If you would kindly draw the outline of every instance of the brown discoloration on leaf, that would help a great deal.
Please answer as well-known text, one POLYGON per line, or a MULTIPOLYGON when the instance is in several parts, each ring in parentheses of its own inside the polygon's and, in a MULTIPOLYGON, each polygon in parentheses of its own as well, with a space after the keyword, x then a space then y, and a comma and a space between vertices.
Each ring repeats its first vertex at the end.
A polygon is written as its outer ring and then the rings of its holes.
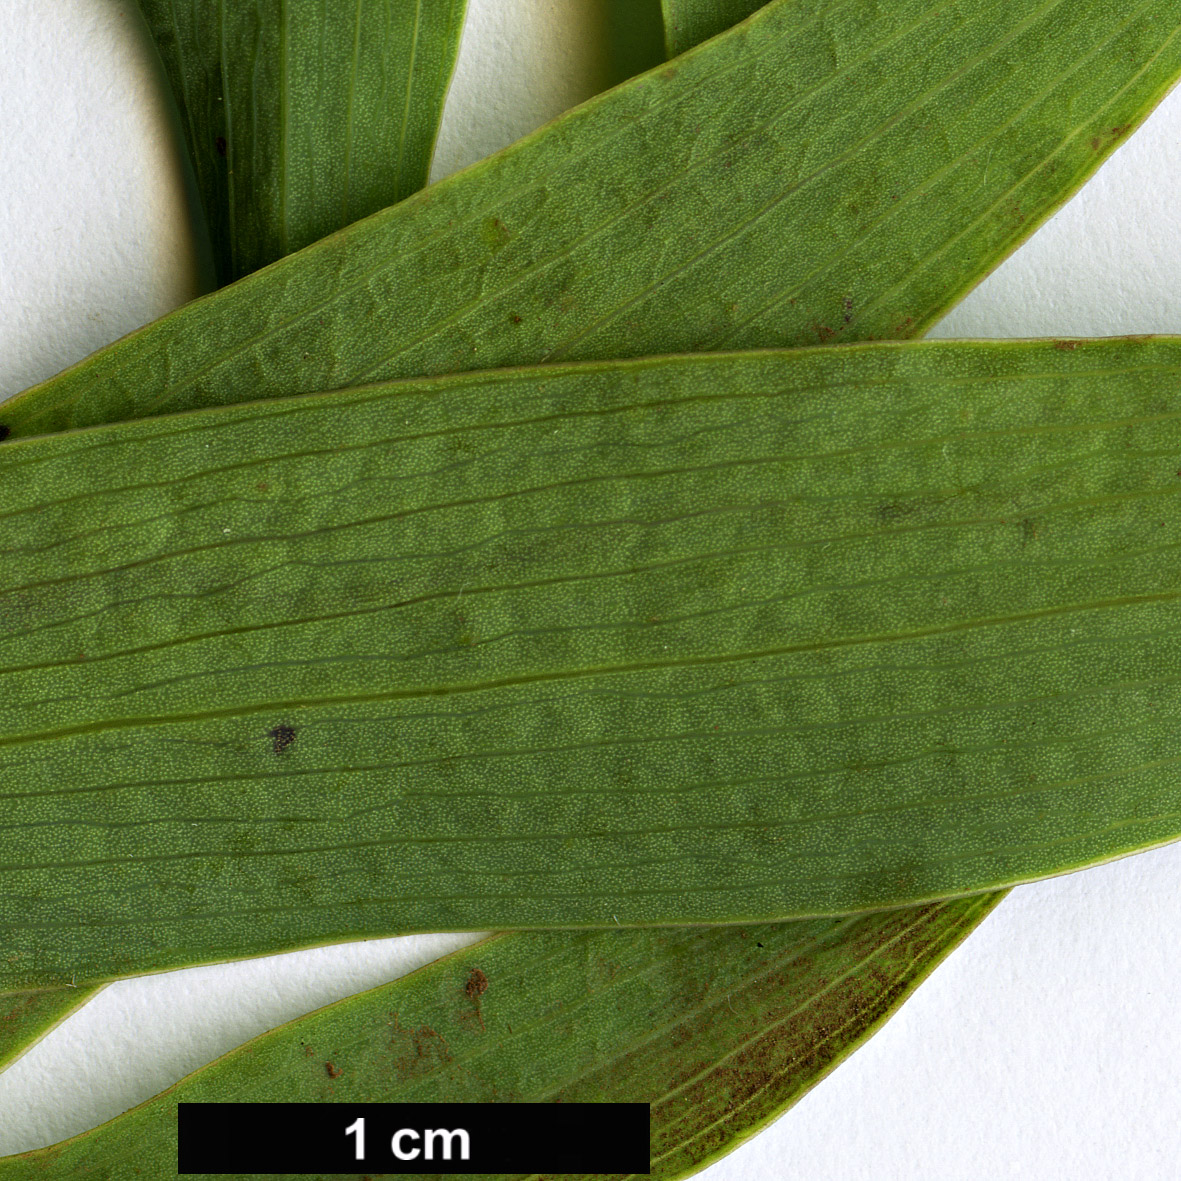
POLYGON ((1065 340, 1059 340, 1054 342, 1053 347, 1058 350, 1071 351, 1075 350, 1079 346, 1079 341, 1065 340))
POLYGON ((329 1061, 325 1063, 325 1068, 329 1078, 334 1079, 339 1078, 343 1071, 332 1062, 329 1061))
POLYGON ((484 972, 478 968, 472 968, 464 987, 464 992, 475 1008, 475 1012, 480 1024, 481 1029, 485 1029, 482 1013, 482 997, 488 990, 489 982, 484 972))
POLYGON ((915 984, 915 966, 936 962, 958 936, 944 918, 945 903, 862 920, 852 927, 836 924, 802 955, 799 944, 783 940, 782 929, 766 924, 745 929, 743 977, 719 988, 716 973, 708 970, 711 934, 684 947, 682 986, 677 988, 675 1011, 681 1014, 659 1040, 600 1065, 554 1097, 570 1102, 608 1094, 617 1100, 653 1103, 653 1154, 669 1153, 662 1163, 662 1173, 680 1173, 732 1146, 735 1124, 748 1129, 773 1116, 811 1087, 890 1012, 915 984), (719 1043, 714 1033, 720 1025, 742 1033, 719 1043), (861 961, 856 973, 847 971, 853 961, 861 961))
POLYGON ((486 992, 489 986, 487 978, 482 970, 475 968, 470 973, 464 989, 467 996, 474 1002, 486 992))
POLYGON ((1097 151, 1123 137, 1131 128, 1131 123, 1123 123, 1111 127, 1107 131, 1091 137, 1090 145, 1093 151, 1097 151))
POLYGON ((285 751, 296 741, 297 733, 295 728, 282 722, 268 732, 268 736, 272 741, 273 754, 280 755, 285 751))
POLYGON ((428 1074, 452 1061, 452 1052, 447 1039, 434 1028, 428 1025, 406 1027, 401 1025, 398 1013, 392 1013, 392 1030, 388 1037, 389 1056, 382 1068, 400 1081, 428 1074))
POLYGON ((18 996, 14 1005, 5 1013, 0 1018, 0 1022, 11 1022, 17 1020, 30 1009, 33 1007, 34 1001, 33 995, 27 995, 22 997, 18 996))

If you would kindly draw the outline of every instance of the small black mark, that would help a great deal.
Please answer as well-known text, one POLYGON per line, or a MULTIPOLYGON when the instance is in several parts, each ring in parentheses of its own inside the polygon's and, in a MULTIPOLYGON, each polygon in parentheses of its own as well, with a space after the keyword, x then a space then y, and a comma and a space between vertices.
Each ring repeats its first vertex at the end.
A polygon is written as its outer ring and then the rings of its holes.
POLYGON ((7 425, 0 424, 0 441, 4 440, 11 434, 11 430, 7 425))
POLYGON ((228 154, 228 147, 226 139, 222 136, 218 136, 215 141, 216 150, 221 157, 226 158, 228 154))
POLYGON ((268 736, 272 741, 272 748, 276 755, 281 754, 295 742, 297 733, 295 728, 286 724, 280 724, 268 732, 268 736))

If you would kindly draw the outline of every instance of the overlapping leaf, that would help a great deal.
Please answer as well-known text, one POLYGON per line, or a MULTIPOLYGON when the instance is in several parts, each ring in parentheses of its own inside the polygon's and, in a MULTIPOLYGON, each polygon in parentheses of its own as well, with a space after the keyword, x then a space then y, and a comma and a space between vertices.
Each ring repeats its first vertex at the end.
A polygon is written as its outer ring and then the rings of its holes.
POLYGON ((505 152, 145 328, 5 406, 2 422, 17 436, 210 404, 354 385, 365 381, 549 360, 594 359, 917 334, 1069 195, 1164 92, 1181 69, 1181 15, 1171 0, 1147 0, 1113 18, 1106 0, 992 3, 968 8, 905 0, 884 7, 871 1, 777 0, 741 26, 579 108, 505 152))
POLYGON ((666 49, 669 57, 674 57, 746 19, 765 4, 767 0, 661 0, 666 49))
POLYGON ((254 0, 230 5, 216 0, 139 0, 173 86, 210 231, 220 283, 229 282, 419 190, 426 182, 443 103, 456 56, 466 0, 359 0, 354 4, 298 0, 254 0))
POLYGON ((503 371, 230 408, 6 444, 0 451, 1 628, 0 767, 6 806, 0 909, 8 950, 0 981, 7 989, 85 980, 344 938, 416 930, 744 921, 890 907, 1003 886, 1128 852, 1181 834, 1170 630, 1179 595, 1171 504, 1181 432, 1173 403, 1177 343, 883 345, 503 371))
MULTIPOLYGON (((196 0, 179 6, 170 0, 138 0, 163 60, 178 106, 208 225, 220 280, 226 283, 409 195, 425 186, 446 91, 456 55, 467 0, 407 4, 394 0, 363 0, 355 5, 328 5, 282 0, 227 6, 214 0, 196 0)), ((0 1002, 0 1069, 35 1042, 86 999, 88 990, 41 991, 6 996, 0 1002)))
POLYGON ((502 936, 454 954, 391 984, 345 1000, 260 1037, 192 1075, 162 1095, 94 1131, 48 1149, 0 1160, 3 1181, 95 1175, 114 1180, 175 1175, 178 1102, 369 1102, 638 1101, 652 1105, 652 1176, 669 1181, 703 1166, 778 1114, 878 1025, 991 908, 992 898, 950 900, 918 911, 736 929, 718 928, 502 936))
POLYGON ((94 995, 98 989, 88 986, 79 988, 66 987, 53 989, 0 994, 0 1069, 4 1069, 94 995))

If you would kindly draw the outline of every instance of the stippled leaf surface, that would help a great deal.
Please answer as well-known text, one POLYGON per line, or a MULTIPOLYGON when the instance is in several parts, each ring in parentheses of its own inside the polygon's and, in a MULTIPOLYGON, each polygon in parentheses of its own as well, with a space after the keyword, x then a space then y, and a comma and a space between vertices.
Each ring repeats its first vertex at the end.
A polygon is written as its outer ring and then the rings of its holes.
POLYGON ((669 57, 674 57, 746 19, 765 4, 767 0, 661 0, 666 50, 669 57))
POLYGON ((96 993, 98 989, 94 987, 72 988, 62 988, 0 994, 0 1069, 4 1069, 14 1061, 96 993))
POLYGON ((1181 831, 1172 629, 1178 596, 1175 374, 1181 345, 1151 342, 882 345, 501 371, 209 411, 7 444, 0 450, 1 775, 6 803, 0 909, 7 950, 0 985, 15 990, 396 931, 783 919, 917 903, 1050 875, 1175 838, 1181 831))
MULTIPOLYGON (((274 251, 277 202, 267 200, 267 184, 257 182, 260 176, 273 182, 274 176, 249 167, 251 156, 261 156, 263 164, 274 164, 273 146, 285 117, 279 104, 310 94, 305 77, 295 74, 296 87, 272 88, 260 121, 256 94, 246 95, 250 102, 238 101, 238 107, 251 117, 235 121, 241 150, 219 133, 228 129, 224 96, 242 100, 242 87, 223 78, 221 57, 228 45, 239 44, 245 34, 253 43, 249 54, 228 57, 230 66, 257 58, 256 46, 268 47, 267 37, 282 25, 272 18, 268 27, 261 25, 260 5, 218 13, 216 21, 211 20, 211 6, 166 7, 144 0, 144 7, 168 64, 177 96, 186 117, 186 131, 204 182, 203 190, 218 241, 225 248, 220 259, 223 279, 230 270, 228 227, 236 221, 230 210, 228 160, 236 155, 247 164, 237 166, 238 222, 254 245, 274 251)), ((319 186, 303 185, 299 200, 286 203, 285 216, 298 229, 313 216, 333 217, 333 188, 341 176, 330 156, 309 154, 305 157, 319 186)), ((0 1028, 0 1034, 10 1034, 9 1049, 40 1034, 57 1019, 41 1007, 56 993, 36 993, 37 1004, 19 1004, 13 995, 9 1023, 0 1028)), ((332 39, 342 41, 339 17, 350 15, 344 8, 323 15, 322 39, 318 48, 320 81, 333 74, 332 39)), ((387 179, 381 156, 357 152, 355 168, 368 170, 375 185, 387 179)), ((307 31, 307 9, 293 8, 295 31, 307 31)), ((334 121, 331 100, 322 112, 328 125, 334 121)), ((312 149, 338 142, 309 140, 312 149)), ((373 201, 373 207, 390 202, 387 196, 373 201)), ((305 144, 304 136, 296 136, 295 147, 305 144)), ((350 122, 355 103, 350 95, 350 122)), ((347 202, 341 206, 341 215, 348 212, 347 202)), ((246 73, 237 70, 238 83, 246 73)), ((359 9, 352 15, 359 20, 362 14, 359 9)), ((265 253, 257 261, 270 261, 265 253)), ((334 228, 325 221, 320 228, 334 228)))
MULTIPOLYGON (((433 146, 458 45, 467 0, 359 0, 354 4, 325 4, 311 0, 265 0, 229 5, 213 0, 138 0, 161 54, 178 106, 210 231, 220 280, 229 281, 417 191, 426 184, 433 146)), ((0 1069, 4 1068, 86 1000, 90 990, 73 989, 8 995, 0 1000, 0 1069)))
POLYGON ((198 1071, 162 1095, 91 1132, 50 1148, 0 1160, 3 1181, 81 1176, 148 1181, 176 1176, 176 1109, 179 1102, 403 1102, 646 1101, 652 1108, 651 1176, 669 1181, 698 1169, 776 1116, 867 1037, 991 908, 994 896, 940 902, 922 909, 803 923, 707 928, 502 936, 464 950, 390 984, 345 1000, 262 1036, 198 1071))
POLYGON ((178 106, 210 231, 220 283, 236 279, 419 190, 426 182, 443 103, 456 57, 466 0, 357 0, 333 4, 315 0, 138 0, 161 54, 178 106))
POLYGON ((732 31, 592 101, 491 159, 157 322, 8 404, 0 421, 18 436, 211 404, 354 385, 366 381, 544 361, 628 357, 670 351, 724 350, 917 334, 1068 196, 1171 84, 1181 67, 1181 14, 1173 0, 1147 0, 1128 8, 1103 0, 997 0, 986 5, 874 0, 778 0, 732 31))

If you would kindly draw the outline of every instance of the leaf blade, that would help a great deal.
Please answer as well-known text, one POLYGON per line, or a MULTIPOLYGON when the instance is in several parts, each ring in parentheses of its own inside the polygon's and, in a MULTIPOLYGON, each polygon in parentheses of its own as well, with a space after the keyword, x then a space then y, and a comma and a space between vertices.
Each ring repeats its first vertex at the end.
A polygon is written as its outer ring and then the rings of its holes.
POLYGON ((231 282, 418 191, 426 184, 434 142, 458 48, 466 0, 418 0, 411 5, 390 0, 357 0, 352 4, 312 5, 281 0, 233 5, 204 0, 182 6, 168 0, 138 0, 163 60, 178 105, 212 239, 220 284, 231 282))
POLYGON ((0 601, 27 621, 7 642, 0 761, 27 786, 12 797, 3 912, 12 956, 0 982, 12 989, 142 970, 394 931, 744 921, 902 906, 1054 874, 1176 837, 1167 645, 1152 640, 1178 602, 1166 505, 1174 490, 1167 388, 1178 362, 1174 340, 1090 343, 881 345, 506 371, 231 408, 6 445, 0 455, 8 582, 0 601), (74 491, 46 506, 39 489, 50 471, 74 491), (1125 452, 1125 417, 1147 447, 1125 452), (43 926, 72 924, 46 948, 43 926))
POLYGON ((250 398, 307 392, 390 378, 561 359, 605 359, 666 352, 781 346, 917 334, 1068 196, 1171 85, 1181 67, 1181 27, 1166 0, 1151 0, 1118 27, 1095 21, 1089 5, 1033 10, 1009 0, 956 25, 950 12, 911 1, 882 11, 858 2, 853 26, 839 31, 852 63, 832 69, 828 10, 801 0, 779 0, 739 27, 662 68, 596 99, 484 163, 160 321, 7 404, 3 421, 16 436, 250 398), (1019 119, 997 129, 996 104, 1018 105, 1019 119), (823 128, 815 143, 794 134, 803 125, 823 128))
POLYGON ((0 1070, 7 1068, 92 997, 99 989, 90 987, 73 988, 63 988, 29 992, 7 993, 0 997, 0 1070))
POLYGON ((378 1102, 632 1101, 652 1103, 652 1176, 671 1181, 703 1166, 735 1144, 734 1124, 742 1136, 751 1134, 822 1077, 828 1067, 863 1041, 992 908, 995 898, 950 901, 907 914, 760 927, 502 936, 466 949, 392 983, 327 1007, 256 1039, 191 1075, 166 1093, 91 1132, 35 1153, 0 1159, 0 1177, 67 1176, 83 1162, 115 1180, 146 1166, 161 1178, 175 1171, 177 1102, 378 1102), (818 1046, 810 1037, 814 1009, 821 1009, 829 1038, 818 1046), (478 1006, 464 987, 476 968, 485 975, 478 1006))
POLYGON ((673 58, 748 18, 764 4, 767 0, 661 0, 667 57, 673 58))

